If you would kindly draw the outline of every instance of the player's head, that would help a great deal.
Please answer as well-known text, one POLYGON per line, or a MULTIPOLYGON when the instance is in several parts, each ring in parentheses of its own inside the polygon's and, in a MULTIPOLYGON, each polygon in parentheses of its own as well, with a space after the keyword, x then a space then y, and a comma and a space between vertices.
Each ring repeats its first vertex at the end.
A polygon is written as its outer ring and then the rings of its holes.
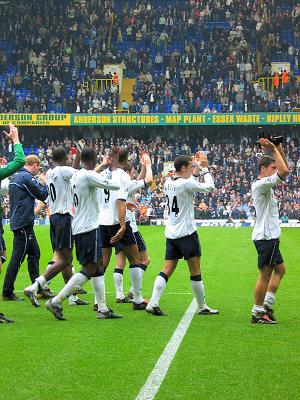
POLYGON ((275 162, 275 161, 272 157, 268 156, 264 156, 259 160, 258 167, 259 171, 259 175, 262 177, 266 177, 270 176, 274 174, 277 168, 275 162))
POLYGON ((192 175, 193 169, 193 157, 185 155, 181 155, 177 157, 176 158, 174 162, 175 172, 178 176, 179 175, 184 178, 188 178, 192 175))
POLYGON ((84 147, 81 153, 81 161, 85 168, 88 169, 94 169, 96 165, 97 158, 95 150, 89 147, 84 147))
POLYGON ((133 165, 131 164, 133 163, 128 162, 127 163, 124 168, 125 172, 127 172, 131 179, 135 179, 136 177, 136 171, 133 165))
POLYGON ((40 162, 39 158, 35 155, 30 155, 26 157, 25 162, 25 167, 32 175, 36 175, 38 172, 40 168, 40 162))
POLYGON ((119 164, 120 164, 124 166, 128 163, 128 159, 129 153, 128 149, 124 148, 120 148, 118 154, 118 160, 119 164))
POLYGON ((52 158, 55 163, 59 165, 65 165, 68 159, 66 149, 61 146, 57 147, 54 147, 52 151, 52 158))

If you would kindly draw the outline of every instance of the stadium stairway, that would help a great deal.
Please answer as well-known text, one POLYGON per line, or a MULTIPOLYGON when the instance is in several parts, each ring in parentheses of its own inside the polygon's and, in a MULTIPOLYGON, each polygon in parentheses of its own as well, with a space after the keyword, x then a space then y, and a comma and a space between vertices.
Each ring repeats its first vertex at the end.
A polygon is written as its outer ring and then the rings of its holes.
POLYGON ((120 93, 119 107, 121 110, 121 105, 123 100, 124 100, 129 104, 131 104, 133 100, 132 94, 133 92, 133 87, 135 86, 136 82, 136 80, 134 79, 123 79, 122 84, 121 95, 120 93))

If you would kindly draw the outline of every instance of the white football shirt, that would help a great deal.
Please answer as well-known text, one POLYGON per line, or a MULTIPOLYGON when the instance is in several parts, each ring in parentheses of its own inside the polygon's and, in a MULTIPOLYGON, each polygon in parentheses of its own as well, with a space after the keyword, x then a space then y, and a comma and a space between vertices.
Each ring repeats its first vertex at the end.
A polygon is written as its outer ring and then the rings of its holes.
MULTIPOLYGON (((135 203, 135 200, 133 194, 143 187, 147 187, 144 179, 140 179, 142 180, 131 180, 129 184, 128 190, 128 194, 129 193, 127 202, 131 203, 135 203)), ((128 209, 126 211, 126 218, 130 221, 130 225, 132 229, 133 233, 138 232, 138 227, 136 221, 135 211, 132 211, 128 209)))
POLYGON ((200 183, 198 179, 192 176, 190 179, 176 178, 169 179, 165 182, 164 189, 168 211, 168 219, 166 223, 165 236, 170 239, 176 239, 188 236, 195 232, 197 228, 194 218, 194 207, 193 192, 211 192, 214 188, 214 184, 213 179, 210 173, 206 173, 204 176, 204 183, 200 183))
POLYGON ((274 196, 274 192, 272 188, 282 181, 277 172, 271 176, 256 180, 252 185, 252 193, 253 203, 256 213, 256 220, 252 235, 252 240, 265 240, 276 239, 280 237, 279 212, 277 202, 274 196))
POLYGON ((99 208, 99 201, 98 188, 104 188, 112 193, 117 192, 120 188, 119 184, 109 180, 97 173, 91 170, 81 169, 74 174, 71 180, 71 184, 75 209, 75 213, 72 224, 72 229, 74 235, 91 231, 99 227, 98 218, 100 209, 99 208))
MULTIPOLYGON (((117 207, 116 200, 123 200, 126 202, 128 198, 128 191, 129 185, 131 181, 129 176, 122 168, 118 168, 112 171, 112 181, 117 183, 119 187, 119 191, 112 191, 106 186, 98 196, 98 200, 100 204, 100 211, 98 221, 99 225, 111 226, 119 224, 117 207)), ((101 172, 100 176, 103 174, 101 172)))
POLYGON ((49 194, 47 200, 51 215, 56 214, 66 214, 68 213, 72 215, 73 197, 72 197, 70 181, 73 175, 77 171, 73 168, 68 166, 57 166, 47 171, 46 176, 46 182, 48 189, 49 194))

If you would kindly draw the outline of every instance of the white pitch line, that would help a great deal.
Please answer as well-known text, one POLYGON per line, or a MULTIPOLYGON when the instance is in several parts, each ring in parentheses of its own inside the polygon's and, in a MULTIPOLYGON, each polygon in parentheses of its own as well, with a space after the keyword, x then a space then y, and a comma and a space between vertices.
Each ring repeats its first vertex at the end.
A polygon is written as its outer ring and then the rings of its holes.
POLYGON ((173 334, 171 338, 157 362, 155 366, 141 390, 135 400, 153 400, 160 387, 176 354, 179 347, 195 314, 196 308, 196 301, 194 298, 193 300, 187 309, 184 315, 173 334))

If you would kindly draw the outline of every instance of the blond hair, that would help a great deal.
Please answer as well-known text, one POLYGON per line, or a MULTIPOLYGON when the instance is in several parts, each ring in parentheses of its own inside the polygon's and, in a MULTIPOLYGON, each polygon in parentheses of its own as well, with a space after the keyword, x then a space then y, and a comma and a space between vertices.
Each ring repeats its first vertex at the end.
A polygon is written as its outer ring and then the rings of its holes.
POLYGON ((40 165, 40 161, 38 157, 35 155, 30 155, 26 157, 25 161, 25 165, 32 165, 36 163, 39 165, 40 165))

